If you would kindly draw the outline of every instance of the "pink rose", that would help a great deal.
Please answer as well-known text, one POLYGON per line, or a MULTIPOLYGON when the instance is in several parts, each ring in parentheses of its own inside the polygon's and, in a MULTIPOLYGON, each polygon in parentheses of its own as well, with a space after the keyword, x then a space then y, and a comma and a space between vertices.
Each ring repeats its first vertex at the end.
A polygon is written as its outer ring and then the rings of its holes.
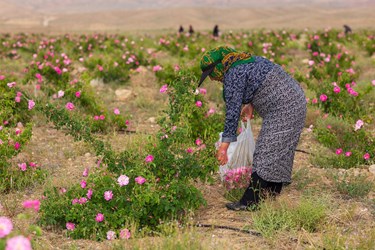
POLYGON ((16 128, 15 131, 16 135, 18 135, 22 133, 22 130, 18 128, 16 128))
POLYGON ((346 158, 347 157, 350 157, 352 154, 353 153, 349 151, 345 153, 346 158))
POLYGON ((116 233, 113 231, 108 231, 107 234, 107 240, 111 240, 116 239, 116 233))
POLYGON ((361 128, 364 124, 365 123, 361 120, 357 120, 357 122, 356 122, 354 130, 357 131, 357 130, 361 129, 361 128))
POLYGON ((348 93, 353 96, 358 96, 358 92, 357 92, 350 87, 348 88, 347 89, 348 93))
POLYGON ((370 154, 369 153, 365 153, 363 156, 363 157, 365 160, 369 160, 370 158, 370 154))
POLYGON ((33 168, 36 168, 37 167, 37 163, 31 162, 29 162, 29 166, 33 168))
POLYGON ((91 199, 93 192, 94 191, 90 188, 89 190, 88 188, 88 191, 86 195, 88 199, 91 199))
POLYGON ((210 108, 207 113, 208 116, 215 113, 215 109, 211 108, 210 108))
POLYGON ((21 170, 22 171, 26 171, 27 167, 26 163, 22 163, 18 164, 18 166, 21 170))
POLYGON ((32 100, 28 100, 28 109, 30 110, 34 108, 35 104, 36 103, 32 100))
POLYGON ((13 226, 12 221, 8 218, 3 216, 1 217, 0 218, 0 238, 3 238, 9 234, 13 230, 13 226))
POLYGON ((62 70, 58 67, 54 67, 55 72, 59 75, 63 74, 62 73, 62 70))
POLYGON ((207 90, 203 88, 200 88, 199 90, 200 94, 205 95, 207 92, 207 90))
POLYGON ((145 162, 148 163, 149 163, 153 161, 154 160, 154 156, 152 155, 148 155, 147 157, 146 155, 145 162))
POLYGON ((75 94, 76 97, 79 98, 80 98, 81 94, 80 90, 79 92, 78 90, 75 94))
POLYGON ((198 146, 202 144, 202 142, 200 138, 198 138, 197 140, 196 138, 195 144, 198 146))
POLYGON ((340 87, 336 86, 335 86, 333 90, 335 94, 336 93, 337 94, 338 92, 339 94, 341 90, 340 87))
POLYGON ((120 232, 120 239, 129 239, 131 236, 131 234, 129 230, 127 229, 122 229, 120 232))
POLYGON ((73 85, 79 81, 76 79, 73 80, 69 83, 72 85, 73 85))
POLYGON ((67 230, 72 231, 75 229, 75 224, 70 222, 67 222, 66 225, 67 230))
POLYGON ((95 220, 98 222, 102 222, 104 219, 104 215, 100 213, 99 212, 96 216, 95 220))
POLYGON ((336 150, 336 154, 339 155, 343 153, 343 152, 342 148, 340 148, 336 150))
POLYGON ((141 185, 144 183, 145 183, 146 179, 141 176, 139 176, 135 178, 135 182, 141 185))
POLYGON ((32 248, 31 243, 29 239, 21 235, 17 236, 15 236, 13 237, 8 239, 6 243, 6 247, 5 250, 14 250, 18 249, 27 250, 32 250, 32 248))
POLYGON ((201 107, 202 106, 202 102, 200 101, 198 101, 194 104, 198 107, 201 107))
POLYGON ((82 174, 84 176, 82 177, 87 177, 88 175, 89 169, 87 168, 85 168, 82 174))
POLYGON ((153 72, 156 72, 162 70, 162 67, 159 65, 157 65, 153 67, 153 72))
POLYGON ((159 91, 161 93, 165 93, 168 89, 168 85, 166 84, 162 86, 159 91))
POLYGON ((11 83, 7 83, 7 85, 9 88, 13 88, 16 84, 16 82, 9 82, 11 83))
POLYGON ((327 101, 328 97, 324 94, 321 94, 323 95, 320 95, 320 100, 323 102, 327 101))
POLYGON ((75 108, 74 104, 70 102, 69 102, 65 105, 66 109, 67 109, 71 111, 72 110, 75 108))
POLYGON ((85 204, 87 202, 87 198, 83 197, 81 197, 80 199, 79 197, 78 203, 81 204, 85 204))
POLYGON ((61 90, 59 90, 57 96, 57 98, 60 98, 64 96, 65 94, 65 92, 61 90))
POLYGON ((189 148, 186 149, 186 152, 190 154, 193 153, 193 149, 189 147, 189 148))
POLYGON ((117 108, 114 109, 114 114, 117 115, 121 114, 120 113, 119 109, 117 108))
POLYGON ((117 181, 120 186, 125 186, 129 184, 129 177, 128 177, 125 175, 121 175, 117 180, 117 181))
POLYGON ((108 201, 112 199, 113 197, 113 192, 111 191, 105 191, 104 194, 104 199, 108 201))
POLYGON ((27 200, 23 202, 23 207, 26 208, 33 208, 36 212, 39 211, 40 207, 40 201, 38 200, 27 200))

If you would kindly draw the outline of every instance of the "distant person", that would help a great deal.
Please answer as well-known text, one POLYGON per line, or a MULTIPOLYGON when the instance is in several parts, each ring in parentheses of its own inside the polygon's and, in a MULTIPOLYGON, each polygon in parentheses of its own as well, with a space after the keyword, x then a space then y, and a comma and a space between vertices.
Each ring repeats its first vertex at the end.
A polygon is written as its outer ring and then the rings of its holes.
POLYGON ((219 30, 218 25, 215 25, 213 31, 213 36, 215 37, 219 37, 219 30))
POLYGON ((184 31, 184 29, 182 25, 180 25, 179 32, 179 33, 183 33, 184 31))
POLYGON ((343 26, 345 30, 345 34, 352 33, 352 29, 347 25, 343 25, 343 26))
POLYGON ((194 32, 194 30, 191 24, 189 27, 189 33, 191 36, 194 32))
POLYGON ((263 118, 262 125, 255 147, 250 184, 239 201, 226 204, 227 208, 231 210, 244 210, 256 208, 261 199, 268 196, 275 196, 281 192, 283 185, 291 182, 292 169, 295 152, 305 122, 306 112, 306 101, 304 92, 298 82, 294 79, 280 66, 261 56, 255 56, 247 52, 237 51, 227 46, 220 46, 204 53, 201 59, 200 64, 202 74, 198 87, 208 75, 211 80, 223 82, 223 95, 226 107, 224 130, 221 143, 218 149, 217 156, 220 165, 225 165, 228 161, 227 151, 230 143, 237 141, 237 130, 239 120, 252 119, 253 109, 263 118))

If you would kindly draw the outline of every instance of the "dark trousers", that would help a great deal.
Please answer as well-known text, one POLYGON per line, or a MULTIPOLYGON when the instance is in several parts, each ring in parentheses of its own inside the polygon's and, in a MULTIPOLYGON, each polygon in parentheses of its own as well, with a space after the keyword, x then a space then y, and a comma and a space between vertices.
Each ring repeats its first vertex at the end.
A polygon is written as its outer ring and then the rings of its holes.
POLYGON ((274 197, 281 192, 283 183, 269 182, 264 180, 260 177, 258 176, 256 172, 253 172, 251 176, 251 182, 248 188, 247 188, 240 201, 241 203, 242 204, 247 206, 254 205, 258 204, 261 199, 267 197, 274 197))

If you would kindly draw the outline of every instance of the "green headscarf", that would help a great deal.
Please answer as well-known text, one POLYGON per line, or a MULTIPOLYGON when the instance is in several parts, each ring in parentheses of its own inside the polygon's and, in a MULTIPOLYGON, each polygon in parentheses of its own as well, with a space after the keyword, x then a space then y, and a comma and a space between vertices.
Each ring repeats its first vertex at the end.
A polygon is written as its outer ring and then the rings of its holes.
POLYGON ((220 46, 204 53, 201 59, 200 63, 200 67, 203 73, 201 79, 199 86, 208 75, 214 80, 223 81, 224 75, 227 70, 232 67, 242 64, 253 62, 255 60, 250 53, 244 52, 238 52, 234 49, 227 46, 220 46))

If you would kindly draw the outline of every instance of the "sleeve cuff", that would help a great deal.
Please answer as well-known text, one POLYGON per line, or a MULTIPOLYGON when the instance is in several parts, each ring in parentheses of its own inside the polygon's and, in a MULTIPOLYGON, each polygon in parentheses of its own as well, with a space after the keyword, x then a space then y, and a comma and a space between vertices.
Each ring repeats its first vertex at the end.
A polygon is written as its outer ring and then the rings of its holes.
POLYGON ((235 136, 233 137, 222 137, 222 142, 233 142, 237 141, 237 137, 235 136))

